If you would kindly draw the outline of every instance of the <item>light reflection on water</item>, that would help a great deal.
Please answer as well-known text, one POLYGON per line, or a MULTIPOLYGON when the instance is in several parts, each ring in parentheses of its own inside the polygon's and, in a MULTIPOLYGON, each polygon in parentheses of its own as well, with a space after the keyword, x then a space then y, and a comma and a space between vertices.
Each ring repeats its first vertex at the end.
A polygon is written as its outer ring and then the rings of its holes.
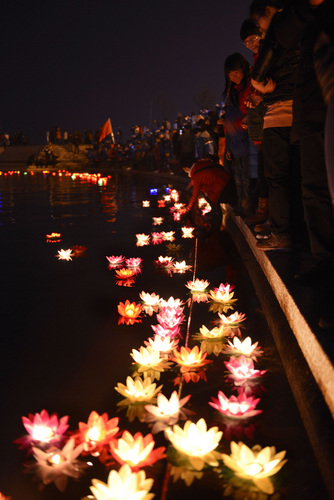
POLYGON ((108 222, 114 223, 117 217, 117 213, 120 208, 127 207, 132 210, 132 217, 141 217, 141 211, 135 210, 141 207, 141 200, 150 192, 146 182, 141 177, 125 175, 125 180, 123 175, 115 172, 109 176, 105 186, 100 186, 94 179, 75 177, 67 175, 40 174, 31 175, 22 175, 17 174, 0 176, 0 224, 16 223, 21 213, 34 212, 39 209, 48 212, 50 217, 55 219, 85 217, 98 213, 106 214, 108 222))

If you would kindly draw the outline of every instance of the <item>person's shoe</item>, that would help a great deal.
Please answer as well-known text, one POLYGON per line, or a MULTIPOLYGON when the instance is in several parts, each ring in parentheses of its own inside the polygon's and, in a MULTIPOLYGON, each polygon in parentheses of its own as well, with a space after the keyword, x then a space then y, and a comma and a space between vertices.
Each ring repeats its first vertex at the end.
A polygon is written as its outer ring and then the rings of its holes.
POLYGON ((287 252, 292 251, 292 242, 290 238, 279 238, 273 233, 271 233, 268 239, 264 240, 264 239, 257 242, 256 245, 257 248, 264 251, 278 251, 287 252))
POLYGON ((264 223, 267 219, 269 214, 269 199, 267 198, 259 198, 258 202, 258 206, 254 214, 244 220, 247 225, 256 225, 264 223))
POLYGON ((254 227, 254 231, 258 233, 265 231, 266 231, 270 230, 271 224, 269 219, 267 219, 264 223, 260 224, 258 224, 254 227))
POLYGON ((264 240, 262 239, 266 240, 270 237, 271 233, 271 231, 269 230, 265 230, 267 231, 263 231, 256 234, 256 239, 259 240, 264 240))

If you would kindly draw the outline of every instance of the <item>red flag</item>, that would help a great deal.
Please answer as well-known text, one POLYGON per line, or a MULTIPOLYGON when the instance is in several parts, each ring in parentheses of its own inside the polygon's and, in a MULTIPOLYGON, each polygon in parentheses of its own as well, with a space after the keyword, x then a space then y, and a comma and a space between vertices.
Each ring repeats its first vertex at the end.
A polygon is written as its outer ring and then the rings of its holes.
POLYGON ((110 134, 113 136, 113 133, 111 123, 109 118, 102 127, 101 130, 99 139, 99 143, 101 141, 110 134))

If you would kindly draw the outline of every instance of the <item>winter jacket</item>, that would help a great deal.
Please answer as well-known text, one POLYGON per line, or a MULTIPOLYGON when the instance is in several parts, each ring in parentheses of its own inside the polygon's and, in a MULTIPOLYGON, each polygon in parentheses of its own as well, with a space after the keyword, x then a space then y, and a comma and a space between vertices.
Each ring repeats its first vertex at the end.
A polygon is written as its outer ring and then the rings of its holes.
POLYGON ((187 207, 187 210, 191 210, 195 204, 201 191, 203 192, 212 203, 217 204, 221 193, 225 187, 229 179, 229 174, 224 170, 222 166, 209 159, 203 159, 194 163, 190 171, 191 183, 193 187, 193 192, 187 207))

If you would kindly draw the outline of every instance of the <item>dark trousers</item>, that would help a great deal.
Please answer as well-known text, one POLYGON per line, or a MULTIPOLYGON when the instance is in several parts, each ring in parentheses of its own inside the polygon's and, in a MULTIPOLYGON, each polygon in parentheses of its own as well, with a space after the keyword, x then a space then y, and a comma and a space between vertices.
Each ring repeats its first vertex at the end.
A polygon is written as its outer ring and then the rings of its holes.
POLYGON ((293 229, 298 226, 298 219, 302 222, 302 211, 300 183, 300 164, 298 147, 290 143, 290 127, 275 127, 263 129, 263 150, 264 170, 269 190, 269 211, 272 227, 272 231, 279 237, 290 237, 293 229))
POLYGON ((316 261, 334 261, 334 225, 331 198, 329 192, 325 159, 324 150, 324 134, 318 133, 306 137, 300 140, 301 156, 302 182, 302 188, 304 211, 309 237, 312 255, 316 261))

